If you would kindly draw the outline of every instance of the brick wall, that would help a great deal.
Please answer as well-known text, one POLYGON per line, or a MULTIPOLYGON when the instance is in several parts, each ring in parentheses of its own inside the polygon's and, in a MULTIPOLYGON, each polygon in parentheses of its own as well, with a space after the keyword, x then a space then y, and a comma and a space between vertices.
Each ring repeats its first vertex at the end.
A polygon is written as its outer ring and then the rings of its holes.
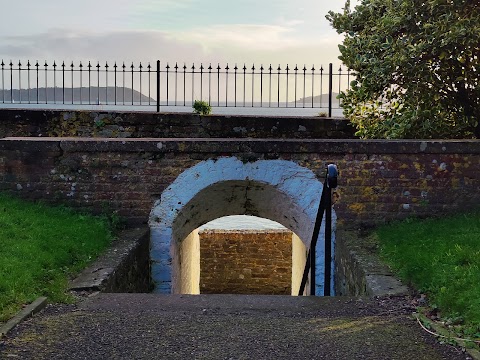
POLYGON ((162 192, 181 172, 205 159, 214 159, 220 156, 235 156, 247 162, 262 159, 283 159, 293 161, 317 174, 323 180, 325 164, 332 162, 337 164, 340 172, 338 192, 340 197, 335 206, 338 217, 338 224, 347 227, 367 227, 390 220, 414 216, 425 216, 463 211, 477 207, 480 202, 480 141, 409 141, 314 140, 194 139, 163 140, 141 139, 72 139, 34 138, 28 139, 0 139, 0 190, 10 191, 28 199, 42 199, 46 201, 77 206, 96 213, 106 210, 115 210, 132 224, 146 223, 155 200, 159 199, 162 192))
POLYGON ((213 293, 268 294, 291 295, 292 267, 292 232, 285 230, 204 230, 199 233, 200 239, 200 293, 213 293))

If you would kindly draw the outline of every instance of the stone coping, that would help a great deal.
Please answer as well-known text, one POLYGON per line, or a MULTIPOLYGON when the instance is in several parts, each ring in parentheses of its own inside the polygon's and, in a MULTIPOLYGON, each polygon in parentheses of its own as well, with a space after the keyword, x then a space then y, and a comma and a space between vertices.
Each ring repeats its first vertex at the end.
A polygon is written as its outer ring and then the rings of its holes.
POLYGON ((369 140, 345 139, 272 139, 232 138, 95 138, 78 138, 72 137, 58 138, 26 137, 7 137, 0 140, 0 150, 54 151, 56 150, 72 152, 78 151, 87 152, 134 152, 145 151, 157 153, 233 153, 237 152, 282 153, 316 153, 345 154, 480 154, 480 140, 369 140))

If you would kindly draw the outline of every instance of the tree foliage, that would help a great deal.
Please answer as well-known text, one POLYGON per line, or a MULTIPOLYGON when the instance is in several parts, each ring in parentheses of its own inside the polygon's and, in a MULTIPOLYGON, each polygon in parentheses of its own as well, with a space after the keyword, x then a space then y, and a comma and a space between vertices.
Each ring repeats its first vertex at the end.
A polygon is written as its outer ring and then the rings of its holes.
POLYGON ((357 127, 358 135, 364 138, 449 138, 480 137, 480 0, 364 0, 352 10, 347 0, 343 13, 328 12, 327 18, 338 33, 344 34, 343 44, 339 45, 342 62, 357 74, 357 79, 351 83, 351 88, 340 95, 343 103, 344 113, 357 127))

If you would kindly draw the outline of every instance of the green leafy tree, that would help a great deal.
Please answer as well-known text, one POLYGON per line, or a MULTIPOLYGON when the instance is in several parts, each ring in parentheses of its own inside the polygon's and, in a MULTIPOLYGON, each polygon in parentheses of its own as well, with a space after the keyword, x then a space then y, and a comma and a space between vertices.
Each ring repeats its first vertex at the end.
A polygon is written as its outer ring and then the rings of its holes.
POLYGON ((480 0, 364 0, 352 10, 347 0, 343 13, 328 12, 327 18, 338 33, 344 34, 343 44, 339 45, 342 61, 357 74, 356 80, 351 83, 351 88, 339 95, 343 102, 344 114, 357 128, 357 134, 364 138, 451 138, 480 137, 480 0))

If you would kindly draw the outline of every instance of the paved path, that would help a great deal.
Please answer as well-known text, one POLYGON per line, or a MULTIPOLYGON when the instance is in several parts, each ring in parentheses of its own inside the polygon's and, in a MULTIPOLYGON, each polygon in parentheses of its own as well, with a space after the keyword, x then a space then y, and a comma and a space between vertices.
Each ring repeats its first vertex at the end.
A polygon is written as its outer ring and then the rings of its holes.
POLYGON ((410 315, 412 309, 399 298, 375 300, 339 297, 333 298, 279 296, 210 295, 98 294, 76 305, 62 306, 50 306, 40 314, 20 325, 0 343, 0 359, 262 359, 429 359, 469 359, 453 347, 439 344, 419 327, 410 315))

